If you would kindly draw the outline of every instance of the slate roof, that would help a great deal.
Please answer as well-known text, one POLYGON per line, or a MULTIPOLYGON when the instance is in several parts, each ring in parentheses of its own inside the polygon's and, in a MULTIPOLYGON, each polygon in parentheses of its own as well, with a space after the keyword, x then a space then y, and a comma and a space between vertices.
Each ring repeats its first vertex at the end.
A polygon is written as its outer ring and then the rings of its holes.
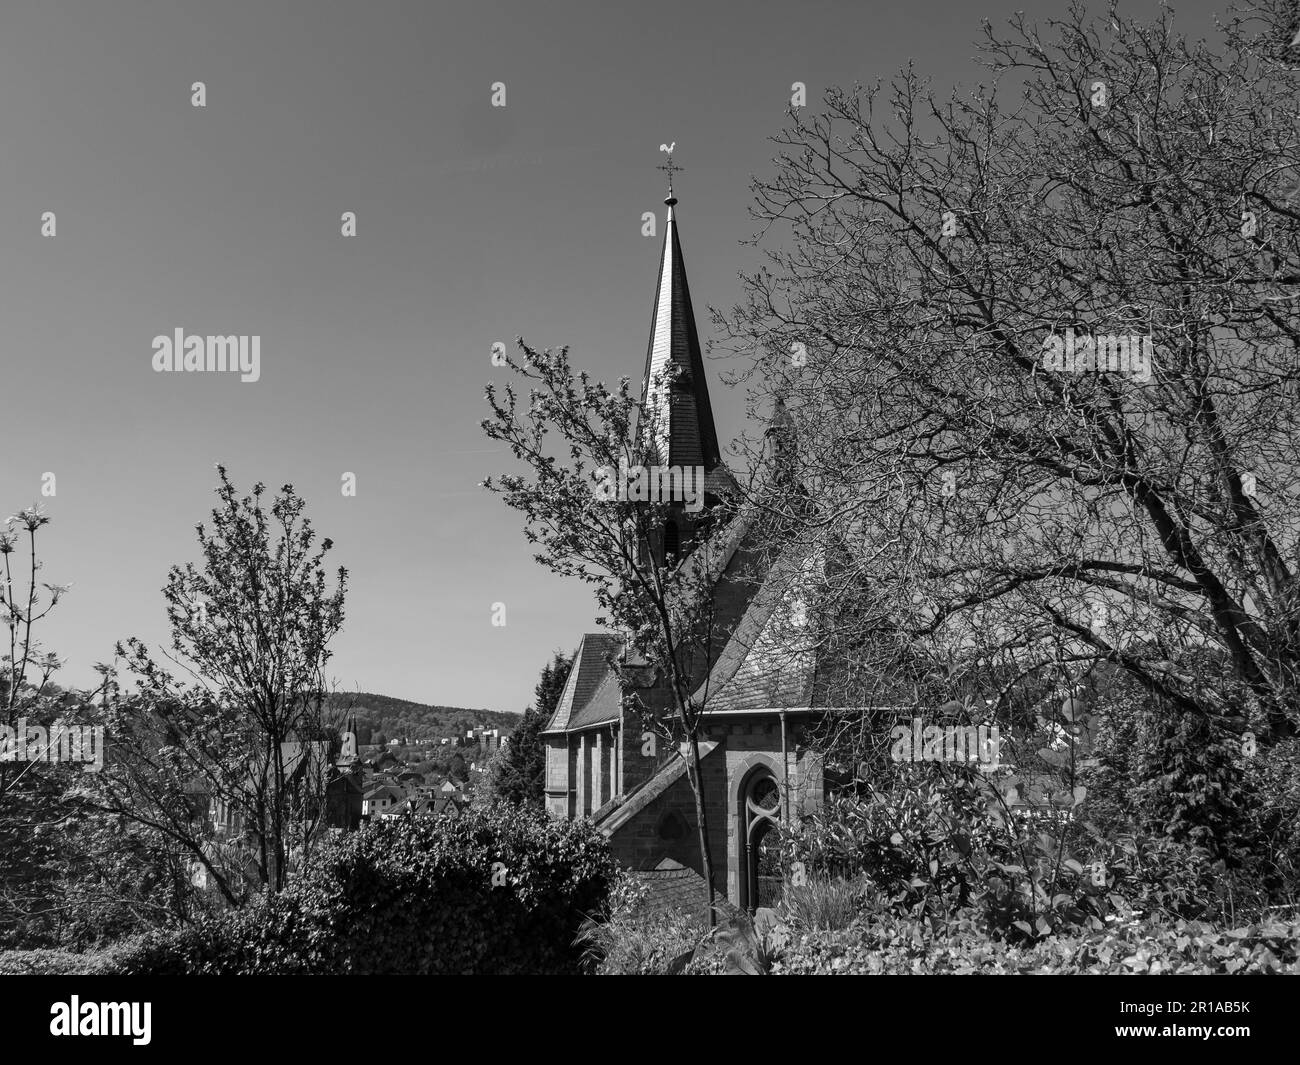
MULTIPOLYGON (((609 672, 608 659, 621 648, 621 639, 609 634, 586 634, 582 638, 574 656, 574 664, 554 713, 544 732, 562 732, 583 725, 582 711, 593 699, 609 672)), ((602 702, 597 706, 606 706, 608 694, 602 694, 602 702)), ((603 711, 592 711, 597 717, 603 711)), ((592 725, 594 721, 586 721, 585 725, 592 725)), ((609 721, 618 718, 616 713, 609 721)))
POLYGON ((816 650, 800 638, 807 621, 800 622, 799 590, 810 561, 790 553, 773 563, 707 678, 696 691, 696 699, 705 700, 709 713, 765 709, 806 708, 812 705, 817 666, 816 650))
POLYGON ((319 779, 323 779, 330 764, 329 760, 330 746, 327 742, 319 741, 304 742, 298 741, 285 741, 280 744, 281 756, 285 778, 289 779, 302 770, 315 773, 319 779))
POLYGON ((635 871, 631 874, 647 889, 645 905, 651 913, 663 913, 674 910, 705 916, 704 892, 705 881, 702 875, 670 858, 664 858, 653 870, 635 871))
POLYGON ((568 727, 571 731, 616 722, 621 719, 622 701, 622 690, 617 674, 602 660, 601 665, 604 671, 597 681, 595 689, 585 705, 571 714, 568 727))

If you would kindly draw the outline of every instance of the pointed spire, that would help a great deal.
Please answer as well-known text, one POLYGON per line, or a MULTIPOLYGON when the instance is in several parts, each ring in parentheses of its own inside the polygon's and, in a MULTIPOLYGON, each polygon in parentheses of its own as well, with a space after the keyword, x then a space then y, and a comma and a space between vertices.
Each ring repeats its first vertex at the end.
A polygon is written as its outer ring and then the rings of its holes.
POLYGON ((682 466, 703 466, 708 473, 720 465, 721 460, 697 330, 676 223, 674 209, 678 201, 672 193, 672 174, 682 168, 673 165, 670 151, 665 169, 669 174, 668 211, 641 398, 647 410, 655 412, 655 438, 650 444, 659 465, 682 466), (676 382, 670 387, 656 387, 656 379, 667 373, 676 373, 676 382))

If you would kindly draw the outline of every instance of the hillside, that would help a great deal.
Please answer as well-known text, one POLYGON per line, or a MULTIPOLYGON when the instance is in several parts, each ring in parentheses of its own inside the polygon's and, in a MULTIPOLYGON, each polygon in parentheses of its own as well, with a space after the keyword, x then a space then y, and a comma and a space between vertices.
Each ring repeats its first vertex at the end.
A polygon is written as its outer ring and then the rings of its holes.
POLYGON ((521 715, 499 711, 423 704, 379 694, 339 692, 330 696, 326 702, 331 715, 356 714, 360 743, 372 742, 380 732, 387 739, 404 738, 413 743, 448 738, 463 737, 467 731, 478 726, 501 729, 503 736, 513 730, 521 720, 521 715), (366 737, 367 726, 373 735, 366 737))

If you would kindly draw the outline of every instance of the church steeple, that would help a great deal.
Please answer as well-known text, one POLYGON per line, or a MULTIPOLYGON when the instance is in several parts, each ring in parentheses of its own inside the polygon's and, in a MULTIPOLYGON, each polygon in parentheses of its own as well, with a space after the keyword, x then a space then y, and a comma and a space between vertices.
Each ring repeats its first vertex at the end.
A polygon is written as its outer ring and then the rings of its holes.
POLYGON ((664 201, 668 209, 641 399, 646 410, 654 413, 654 440, 645 441, 657 464, 667 466, 702 466, 708 474, 722 463, 674 211, 677 201, 672 190, 672 174, 680 168, 673 165, 670 152, 665 170, 669 172, 669 195, 664 201), (671 369, 676 375, 671 386, 655 388, 658 377, 671 369))

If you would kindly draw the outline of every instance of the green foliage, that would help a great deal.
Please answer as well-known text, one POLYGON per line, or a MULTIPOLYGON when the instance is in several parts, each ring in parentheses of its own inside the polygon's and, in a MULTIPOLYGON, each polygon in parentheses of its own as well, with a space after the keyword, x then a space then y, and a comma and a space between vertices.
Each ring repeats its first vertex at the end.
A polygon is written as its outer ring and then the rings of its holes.
POLYGON ((1239 737, 1192 714, 1175 715, 1120 676, 1102 690, 1095 675, 1071 687, 1058 708, 1059 692, 1041 699, 999 768, 987 773, 959 764, 888 765, 878 773, 879 784, 860 795, 832 797, 818 814, 782 832, 782 859, 787 871, 800 861, 805 876, 833 882, 865 874, 879 895, 870 908, 900 916, 947 922, 957 912, 977 913, 987 935, 1020 943, 1078 929, 1100 930, 1108 919, 1138 917, 1234 924, 1261 916, 1271 905, 1294 903, 1300 785, 1293 744, 1280 744, 1243 759, 1239 737))
POLYGON ((201 562, 171 566, 163 593, 171 628, 172 656, 187 676, 179 680, 135 637, 115 649, 136 681, 134 693, 122 694, 108 669, 111 690, 102 707, 106 734, 113 737, 113 762, 98 776, 93 802, 125 819, 156 827, 194 858, 203 853, 209 880, 229 905, 242 902, 249 880, 278 892, 286 883, 293 851, 311 847, 323 806, 325 775, 297 744, 335 738, 322 715, 323 674, 332 654, 328 646, 343 624, 347 570, 338 566, 331 584, 324 560, 333 542, 317 538, 303 499, 286 483, 267 506, 264 483, 254 484, 250 495, 239 497, 223 466, 218 465, 217 503, 209 523, 196 526, 201 562), (221 800, 252 844, 223 868, 210 862, 211 824, 203 815, 201 794, 221 800))
POLYGON ((1300 902, 1300 739, 1293 738, 1269 748, 1260 748, 1255 757, 1244 759, 1243 789, 1254 800, 1249 804, 1250 822, 1247 832, 1251 852, 1242 864, 1246 874, 1255 876, 1268 902, 1293 905, 1300 902))
POLYGON ((697 916, 674 909, 665 912, 647 907, 645 887, 633 875, 623 872, 616 877, 601 915, 584 920, 576 942, 582 950, 583 963, 588 971, 601 975, 669 975, 682 971, 705 939, 708 931, 697 916))
POLYGON ((19 975, 111 975, 121 971, 122 957, 141 948, 143 937, 134 937, 99 950, 82 952, 57 949, 14 950, 0 953, 0 976, 19 975))
POLYGON ((876 895, 873 886, 864 879, 847 880, 816 877, 801 885, 787 883, 779 911, 784 922, 792 928, 804 931, 825 930, 837 930, 849 927, 858 916, 870 898, 876 895))
POLYGON ((1106 687, 1099 696, 1105 704, 1105 714, 1098 714, 1097 758, 1087 773, 1090 819, 1101 826, 1126 829, 1134 826, 1199 847, 1231 865, 1238 864, 1252 845, 1252 808, 1272 801, 1267 791, 1250 788, 1246 782, 1247 767, 1241 756, 1243 717, 1234 731, 1205 715, 1175 710, 1164 701, 1150 696, 1124 675, 1108 671, 1106 687))
POLYGON ((980 930, 978 919, 966 916, 937 929, 925 922, 882 915, 845 931, 808 933, 795 938, 772 968, 776 975, 845 974, 1105 974, 1199 974, 1300 973, 1300 923, 1275 921, 1231 930, 1217 930, 1199 922, 1117 922, 1104 928, 1020 946, 988 939, 980 930))
POLYGON ((787 871, 800 861, 808 877, 830 878, 865 875, 874 887, 871 907, 892 915, 947 922, 957 913, 978 914, 986 936, 1020 942, 1080 928, 1099 931, 1109 919, 1139 915, 1173 919, 1229 920, 1250 894, 1220 860, 1193 844, 1137 832, 1104 836, 1090 823, 1060 819, 1030 823, 1018 818, 1004 830, 984 816, 983 798, 973 791, 923 778, 908 786, 874 792, 867 801, 847 796, 831 800, 820 814, 781 832, 782 861, 787 871))
MULTIPOLYGON (((83 949, 135 929, 183 916, 185 904, 174 846, 153 826, 130 823, 86 800, 92 783, 109 772, 84 773, 81 765, 49 760, 21 761, 0 758, 0 947, 83 949)), ((20 726, 45 728, 48 743, 56 724, 86 728, 103 724, 96 708, 109 686, 90 692, 64 690, 51 679, 60 664, 56 655, 42 651, 36 628, 58 604, 67 588, 41 581, 37 534, 49 521, 39 507, 30 507, 0 524, 0 622, 10 635, 0 653, 0 724, 16 731, 20 726)))
POLYGON ((759 921, 753 916, 728 904, 720 904, 716 907, 722 920, 713 933, 713 941, 724 960, 723 973, 727 975, 770 975, 777 958, 787 943, 787 931, 782 927, 759 921))
POLYGON ((647 912, 634 881, 618 883, 602 921, 584 929, 583 939, 592 949, 593 970, 601 974, 786 975, 823 974, 963 974, 1178 973, 1193 974, 1300 973, 1300 920, 1271 918, 1233 929, 1164 915, 1143 917, 1110 915, 1095 928, 1078 929, 1037 940, 990 938, 986 916, 976 908, 920 917, 892 912, 880 892, 862 883, 811 882, 801 896, 788 884, 780 924, 729 911, 720 927, 712 933, 680 915, 647 912), (825 914, 789 905, 789 899, 821 899, 831 910, 825 914), (841 901, 851 899, 857 908, 851 919, 841 901))
POLYGON ((584 914, 595 910, 605 897, 616 873, 604 839, 584 823, 553 822, 513 807, 471 812, 457 819, 403 819, 373 824, 326 847, 280 897, 204 921, 176 933, 151 937, 123 961, 121 971, 135 973, 358 973, 460 974, 575 973, 580 970, 580 949, 573 944, 584 914))
POLYGON ((110 972, 126 975, 304 975, 331 972, 322 940, 312 915, 288 892, 277 895, 262 894, 254 904, 196 922, 179 930, 145 934, 133 948, 120 952, 110 972))

